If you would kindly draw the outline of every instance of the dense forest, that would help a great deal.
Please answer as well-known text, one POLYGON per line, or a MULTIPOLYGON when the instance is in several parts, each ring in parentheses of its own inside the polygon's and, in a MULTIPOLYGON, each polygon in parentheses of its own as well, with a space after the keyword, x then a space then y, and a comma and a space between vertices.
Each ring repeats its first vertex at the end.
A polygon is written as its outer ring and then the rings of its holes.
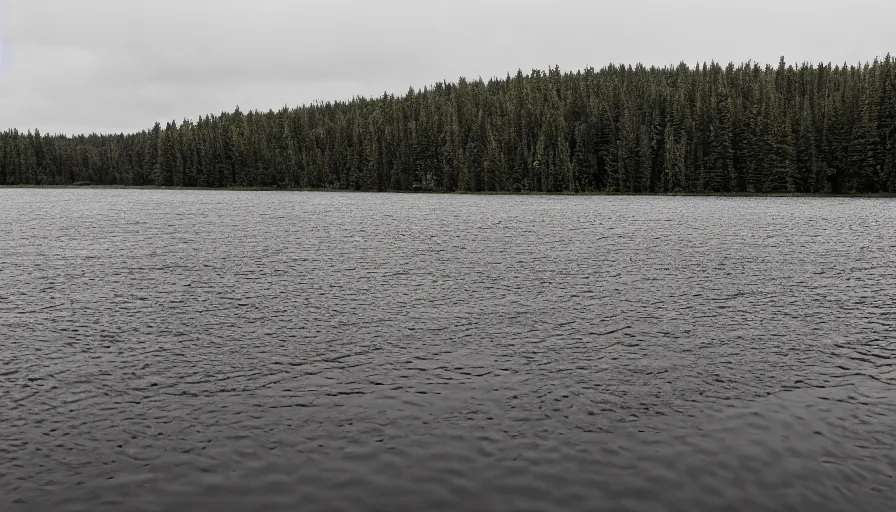
POLYGON ((370 190, 558 192, 754 192, 851 193, 896 192, 896 64, 891 56, 862 65, 787 65, 782 57, 778 66, 702 64, 693 68, 683 63, 676 67, 613 66, 565 73, 556 68, 497 79, 440 83, 399 97, 388 95, 263 112, 233 112, 170 123, 133 134, 50 135, 12 130, 0 133, 0 184, 91 184, 223 187, 289 187, 370 190))

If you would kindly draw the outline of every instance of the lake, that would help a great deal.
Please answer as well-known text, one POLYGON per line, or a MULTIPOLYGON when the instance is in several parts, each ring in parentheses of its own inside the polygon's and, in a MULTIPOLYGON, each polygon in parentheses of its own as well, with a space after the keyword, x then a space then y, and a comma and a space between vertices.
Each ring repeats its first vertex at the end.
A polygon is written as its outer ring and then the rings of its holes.
POLYGON ((896 484, 896 201, 888 199, 490 196, 156 190, 0 189, 0 507, 4 510, 135 510, 532 511, 891 510, 896 484))

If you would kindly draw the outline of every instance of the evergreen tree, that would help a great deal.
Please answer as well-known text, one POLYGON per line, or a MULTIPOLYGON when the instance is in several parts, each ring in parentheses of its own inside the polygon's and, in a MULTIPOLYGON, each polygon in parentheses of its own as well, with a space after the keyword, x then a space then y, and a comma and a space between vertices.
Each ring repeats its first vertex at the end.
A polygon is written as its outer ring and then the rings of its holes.
POLYGON ((0 184, 54 184, 77 183, 219 187, 250 186, 452 191, 765 192, 896 192, 896 61, 889 55, 860 66, 790 65, 782 58, 775 67, 749 62, 739 66, 711 63, 660 68, 616 65, 564 74, 556 67, 497 78, 443 82, 399 96, 386 95, 262 112, 241 110, 160 125, 132 134, 47 135, 36 130, 23 133, 14 129, 0 133, 0 184))

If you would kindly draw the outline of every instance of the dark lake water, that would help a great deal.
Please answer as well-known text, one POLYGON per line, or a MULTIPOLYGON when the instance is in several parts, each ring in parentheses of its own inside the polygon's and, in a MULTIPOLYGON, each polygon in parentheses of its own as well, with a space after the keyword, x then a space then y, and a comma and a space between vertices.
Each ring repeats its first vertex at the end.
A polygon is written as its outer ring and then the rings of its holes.
POLYGON ((879 199, 620 197, 540 197, 124 190, 0 190, 0 510, 46 510, 562 511, 889 511, 896 493, 896 201, 879 199))

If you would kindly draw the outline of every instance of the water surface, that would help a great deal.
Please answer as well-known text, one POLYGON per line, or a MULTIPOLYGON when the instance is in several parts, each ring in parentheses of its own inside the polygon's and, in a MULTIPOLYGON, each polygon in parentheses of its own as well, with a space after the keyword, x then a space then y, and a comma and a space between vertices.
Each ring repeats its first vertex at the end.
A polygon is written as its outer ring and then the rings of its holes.
POLYGON ((472 196, 140 190, 0 190, 0 508, 7 510, 321 510, 370 511, 423 510, 517 511, 891 510, 896 489, 896 201, 877 199, 472 196))

